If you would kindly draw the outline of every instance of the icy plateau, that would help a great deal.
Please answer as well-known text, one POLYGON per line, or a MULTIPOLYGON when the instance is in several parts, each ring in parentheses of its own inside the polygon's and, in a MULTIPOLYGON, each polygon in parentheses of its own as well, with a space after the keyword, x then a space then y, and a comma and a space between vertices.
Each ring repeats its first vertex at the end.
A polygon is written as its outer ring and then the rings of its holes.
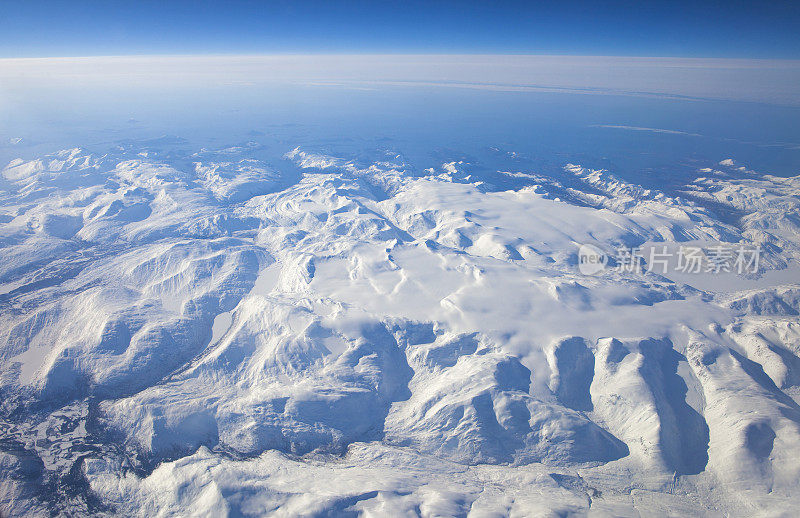
POLYGON ((755 173, 729 159, 699 171, 695 180, 671 192, 643 188, 607 172, 565 163, 556 177, 525 170, 498 171, 489 179, 473 175, 468 161, 443 162, 440 167, 410 174, 403 156, 390 152, 368 162, 286 146, 282 160, 270 164, 251 156, 243 146, 176 153, 128 144, 102 155, 71 148, 32 160, 15 160, 2 170, 0 182, 0 509, 3 515, 79 514, 158 516, 187 513, 212 516, 522 516, 797 515, 800 473, 800 180, 755 173), (740 280, 735 291, 694 286, 653 272, 607 270, 583 276, 577 266, 578 249, 721 242, 761 247, 764 274, 740 280))

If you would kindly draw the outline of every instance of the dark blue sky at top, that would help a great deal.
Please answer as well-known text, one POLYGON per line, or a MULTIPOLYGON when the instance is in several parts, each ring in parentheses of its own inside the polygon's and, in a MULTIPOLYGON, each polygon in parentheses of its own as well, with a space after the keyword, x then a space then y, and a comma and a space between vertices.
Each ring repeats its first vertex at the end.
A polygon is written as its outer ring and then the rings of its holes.
POLYGON ((605 2, 583 1, 521 2, 503 1, 287 1, 206 1, 134 0, 80 1, 0 0, 0 57, 147 54, 364 53, 508 53, 651 56, 800 58, 800 1, 620 1, 605 2))

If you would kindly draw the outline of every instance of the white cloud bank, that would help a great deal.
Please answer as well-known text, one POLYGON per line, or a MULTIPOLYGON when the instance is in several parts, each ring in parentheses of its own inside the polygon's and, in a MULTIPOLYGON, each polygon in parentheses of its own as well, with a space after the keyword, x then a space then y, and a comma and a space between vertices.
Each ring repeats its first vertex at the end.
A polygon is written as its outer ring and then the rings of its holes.
POLYGON ((507 89, 564 90, 575 92, 670 96, 764 102, 788 105, 800 105, 800 61, 679 58, 475 55, 267 55, 263 56, 155 56, 0 59, 0 94, 48 84, 76 85, 177 86, 188 83, 212 86, 235 85, 255 85, 279 82, 325 83, 422 83, 452 86, 507 89))

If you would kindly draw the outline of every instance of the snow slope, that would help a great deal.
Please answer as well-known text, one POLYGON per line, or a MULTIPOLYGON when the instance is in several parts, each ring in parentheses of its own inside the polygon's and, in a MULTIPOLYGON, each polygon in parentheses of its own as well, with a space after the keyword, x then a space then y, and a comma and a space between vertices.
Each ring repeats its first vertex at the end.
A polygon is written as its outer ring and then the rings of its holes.
POLYGON ((178 154, 152 153, 134 148, 119 147, 100 157, 75 148, 6 166, 0 192, 0 355, 2 392, 0 509, 9 514, 88 513, 150 516, 191 513, 215 515, 560 515, 573 513, 624 516, 644 514, 793 515, 800 476, 800 282, 777 285, 755 275, 745 291, 705 292, 648 271, 579 273, 578 248, 585 243, 606 250, 657 243, 762 245, 765 268, 791 271, 800 256, 800 179, 706 171, 678 194, 649 190, 604 172, 566 163, 561 177, 545 177, 529 172, 500 172, 521 182, 517 189, 503 190, 470 174, 468 163, 451 161, 419 175, 395 153, 369 163, 294 148, 273 165, 249 156, 247 146, 178 154), (303 171, 297 182, 283 182, 281 170, 303 171))

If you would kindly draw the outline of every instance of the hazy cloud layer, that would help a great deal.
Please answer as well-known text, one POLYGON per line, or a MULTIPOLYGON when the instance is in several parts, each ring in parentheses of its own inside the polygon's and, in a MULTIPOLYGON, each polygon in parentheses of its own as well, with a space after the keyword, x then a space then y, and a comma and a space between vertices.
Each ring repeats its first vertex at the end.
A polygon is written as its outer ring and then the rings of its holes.
POLYGON ((421 83, 480 88, 585 91, 589 93, 671 96, 762 102, 789 105, 800 105, 800 61, 722 59, 483 55, 273 55, 266 56, 160 56, 11 59, 0 60, 0 93, 13 93, 17 90, 55 84, 80 86, 84 85, 175 86, 187 84, 198 86, 253 85, 280 82, 318 83, 381 83, 410 84, 421 83))

